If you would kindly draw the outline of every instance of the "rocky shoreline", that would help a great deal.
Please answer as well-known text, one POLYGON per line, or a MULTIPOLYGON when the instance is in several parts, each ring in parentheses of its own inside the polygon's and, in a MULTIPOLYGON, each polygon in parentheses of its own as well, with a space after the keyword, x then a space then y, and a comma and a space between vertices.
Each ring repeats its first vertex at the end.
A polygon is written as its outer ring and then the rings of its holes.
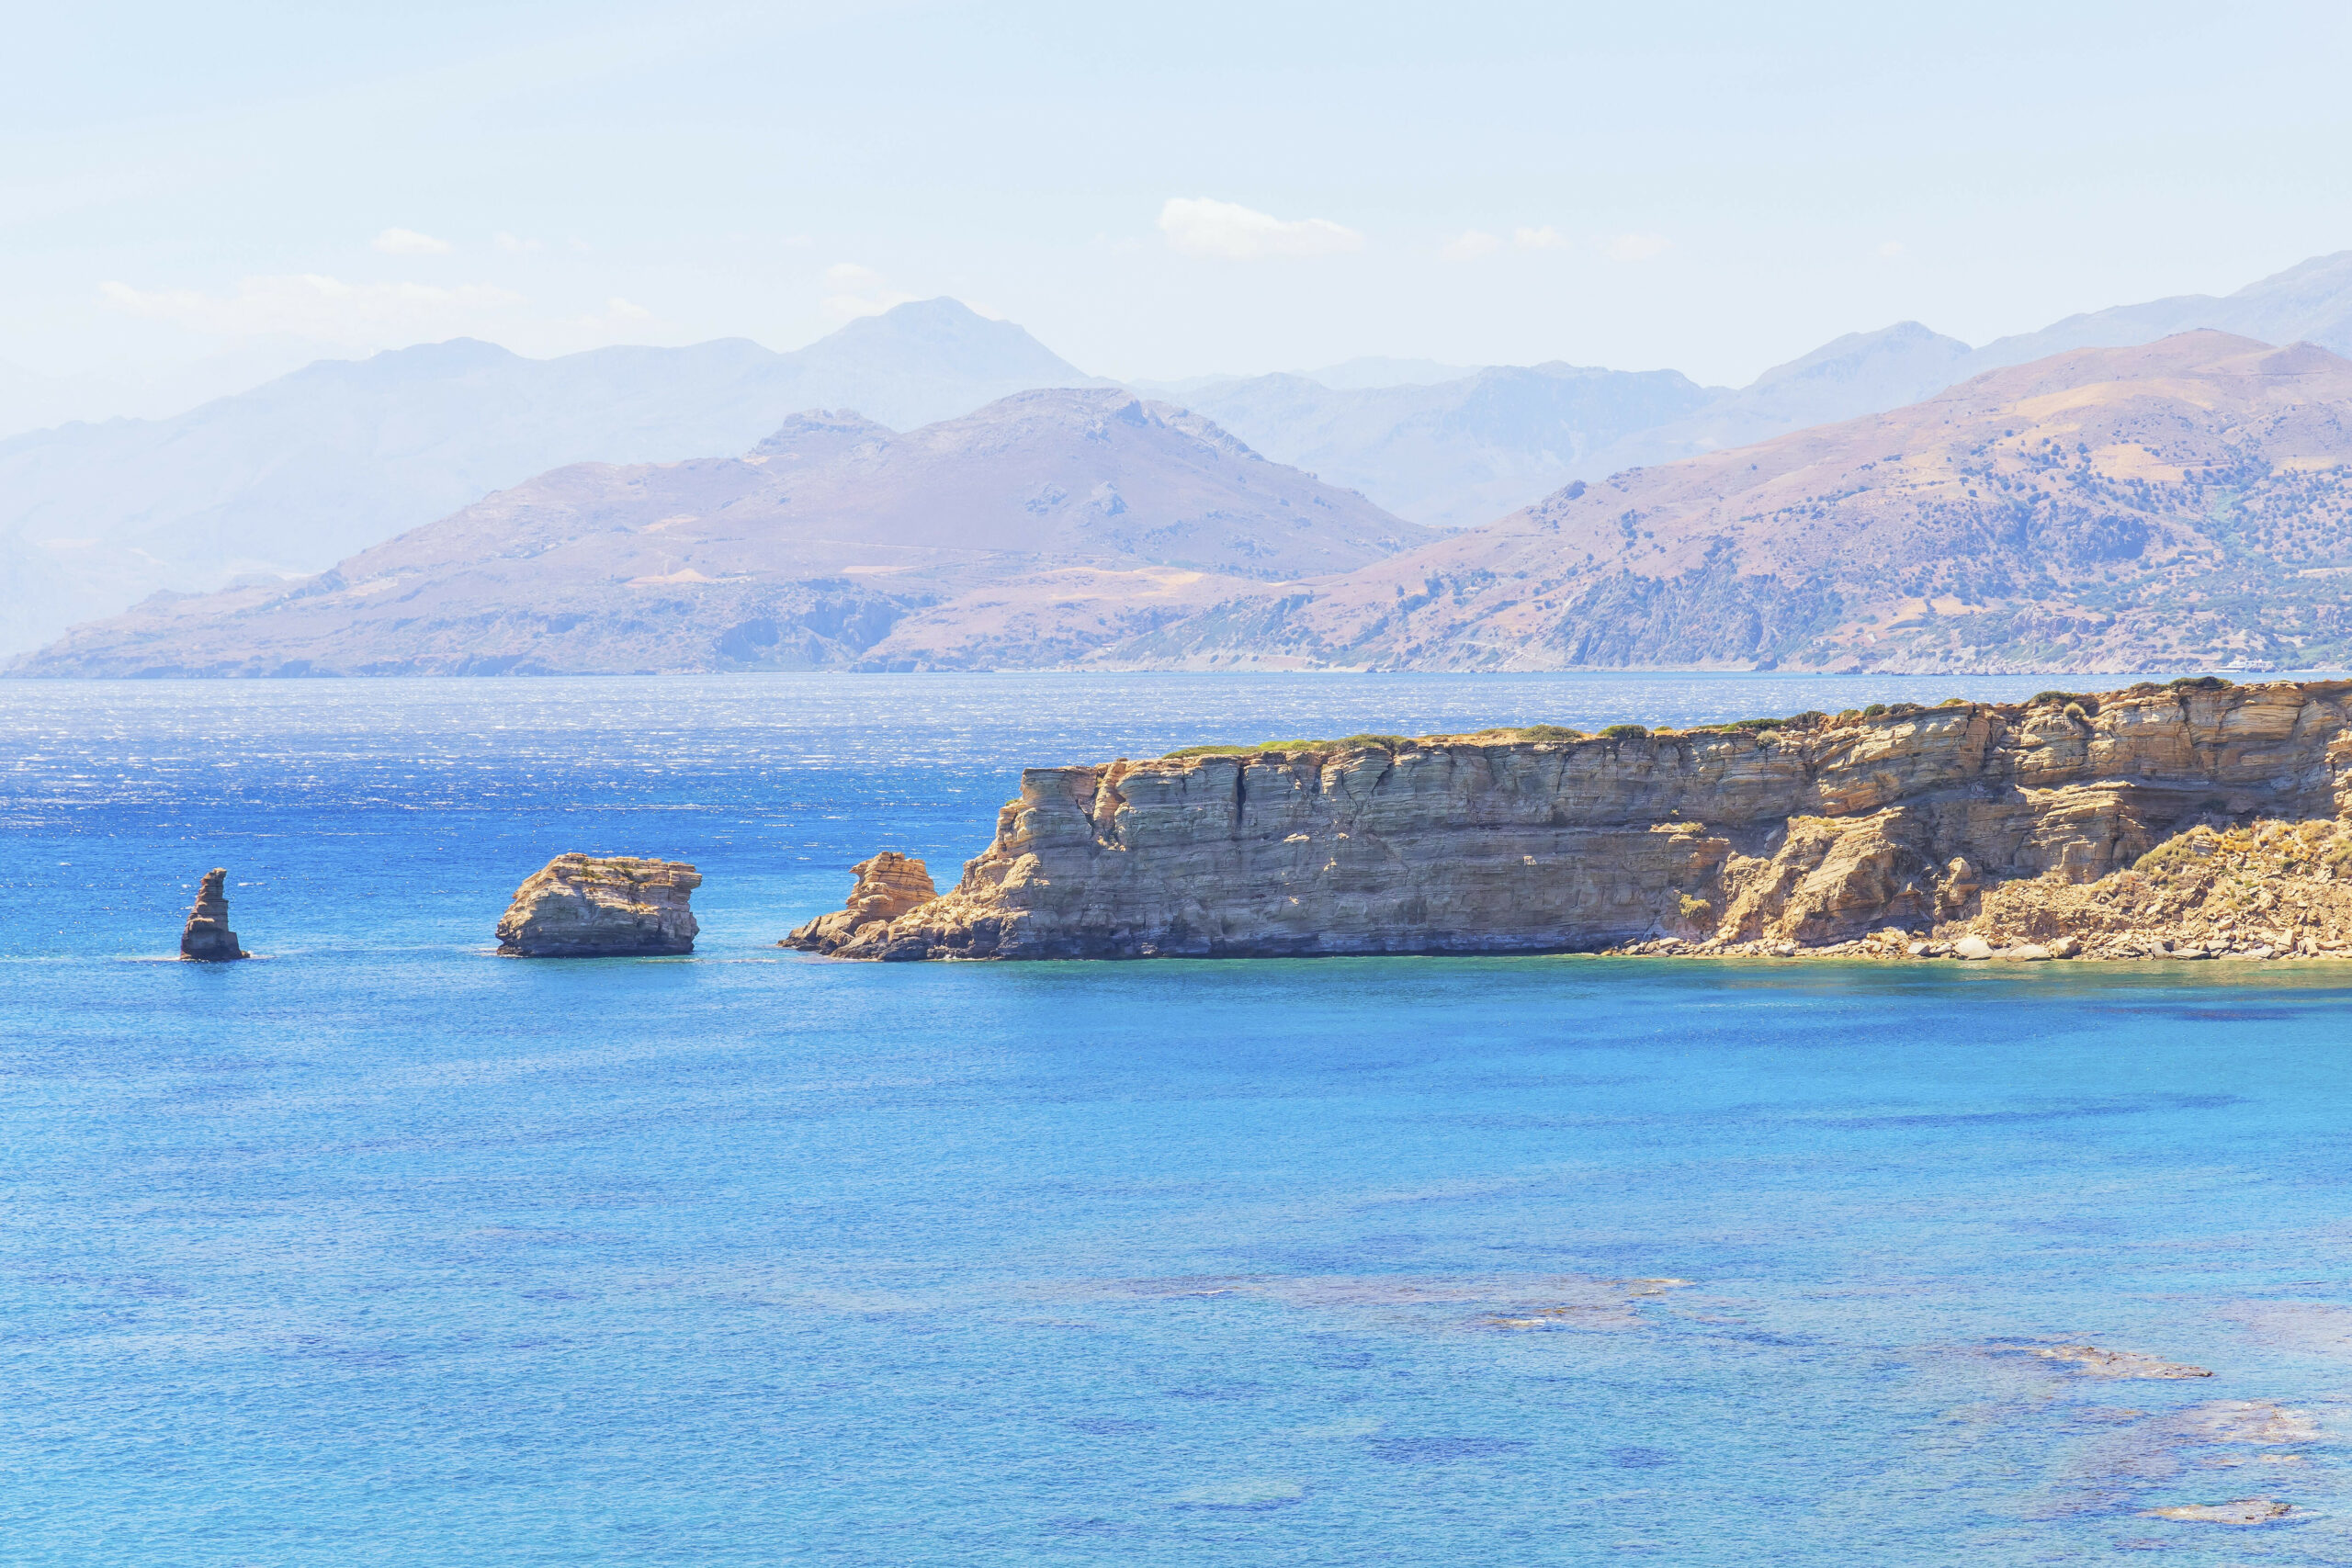
POLYGON ((990 844, 946 895, 925 898, 894 856, 888 886, 863 875, 850 908, 797 930, 785 944, 839 956, 898 959, 1311 955, 1345 953, 1593 952, 1623 954, 1985 960, 2352 957, 2352 681, 2239 685, 2210 677, 2102 694, 2051 692, 2027 704, 1905 705, 1678 731, 1617 725, 1595 736, 1548 727, 1417 738, 1387 736, 1193 749, 1158 760, 1026 771, 990 844))
POLYGON ((1667 937, 1617 946, 1613 955, 1820 957, 1978 961, 2352 960, 2352 824, 2326 818, 2300 822, 2268 821, 2222 829, 2200 823, 2142 856, 2131 868, 2081 886, 2039 878, 2004 881, 1982 895, 1975 917, 1938 926, 1922 934, 1892 927, 1849 941, 1806 948, 1787 942, 1695 942, 1667 937))

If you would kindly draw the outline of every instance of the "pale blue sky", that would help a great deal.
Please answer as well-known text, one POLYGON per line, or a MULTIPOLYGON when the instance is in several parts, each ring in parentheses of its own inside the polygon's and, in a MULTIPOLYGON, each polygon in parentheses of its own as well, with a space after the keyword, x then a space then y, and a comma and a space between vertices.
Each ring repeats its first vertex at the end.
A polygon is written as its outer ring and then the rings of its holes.
POLYGON ((1976 343, 2081 310, 2175 292, 2225 291, 2312 254, 2352 247, 2352 22, 2342 6, 1559 6, 406 4, 397 7, 114 5, 10 6, 11 85, 0 109, 0 358, 49 373, 130 374, 219 353, 262 362, 472 333, 536 355, 616 341, 681 342, 735 333, 791 348, 889 299, 948 293, 1019 321, 1087 370, 1136 378, 1304 367, 1365 355, 1672 367, 1730 383, 1839 333, 1911 317, 1976 343))

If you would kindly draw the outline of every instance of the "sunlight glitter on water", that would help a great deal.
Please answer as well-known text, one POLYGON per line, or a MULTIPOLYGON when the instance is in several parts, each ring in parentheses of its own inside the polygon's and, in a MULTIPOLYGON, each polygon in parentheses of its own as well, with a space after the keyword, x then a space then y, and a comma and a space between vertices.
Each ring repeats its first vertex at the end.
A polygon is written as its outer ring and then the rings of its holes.
MULTIPOLYGON (((1210 736, 1724 717, 1922 694, 1771 678, 736 678, 692 681, 8 687, 0 800, 13 854, 0 1038, 11 1399, 0 1403, 0 1536, 24 1562, 1581 1562, 1631 1556, 1690 1564, 2077 1561, 2160 1546, 2186 1563, 2352 1560, 2342 1438, 2352 1429, 2352 1179, 2342 1134, 2350 976, 2334 966, 1958 970, 1537 958, 956 966, 826 964, 770 945, 845 888, 848 862, 890 842, 949 868, 979 847, 1021 764, 1148 753, 1210 736), (696 961, 531 964, 488 957, 489 930, 520 877, 567 848, 662 852, 702 866, 696 961), (220 971, 119 959, 167 954, 199 871, 229 866, 233 925, 269 961, 220 971)), ((2044 682, 1937 680, 1931 694, 2026 694, 2044 682)))

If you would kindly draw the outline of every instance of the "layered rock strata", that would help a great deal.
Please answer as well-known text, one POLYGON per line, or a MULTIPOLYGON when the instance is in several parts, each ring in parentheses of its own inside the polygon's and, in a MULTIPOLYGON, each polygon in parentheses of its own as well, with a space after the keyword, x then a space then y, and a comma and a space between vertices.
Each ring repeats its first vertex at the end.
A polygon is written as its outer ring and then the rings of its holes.
POLYGON ((555 858, 522 884, 496 929, 502 953, 517 956, 611 956, 691 953, 699 927, 690 908, 690 896, 703 879, 691 864, 632 857, 595 857, 571 852, 555 858))
POLYGON ((1945 952, 1972 938, 1988 953, 2038 944, 2128 956, 2172 951, 2162 924, 2324 953, 2352 941, 2352 839, 2336 823, 2352 796, 2351 682, 2236 686, 2210 681, 2004 705, 1964 704, 1677 732, 1510 732, 1332 743, 1026 771, 989 845, 949 893, 885 919, 820 919, 794 935, 799 946, 861 956, 1046 958, 1645 950, 1707 953, 1945 952), (2245 872, 2255 853, 2293 865, 2292 886, 2245 872))
POLYGON ((251 957, 241 948, 237 933, 228 927, 224 869, 216 868, 205 874, 181 937, 180 951, 183 959, 204 962, 235 961, 251 957))
POLYGON ((777 945, 855 957, 928 956, 928 944, 902 944, 899 953, 890 952, 888 933, 892 921, 934 900, 939 896, 924 862, 886 850, 852 867, 855 881, 845 908, 820 917, 796 929, 777 945))

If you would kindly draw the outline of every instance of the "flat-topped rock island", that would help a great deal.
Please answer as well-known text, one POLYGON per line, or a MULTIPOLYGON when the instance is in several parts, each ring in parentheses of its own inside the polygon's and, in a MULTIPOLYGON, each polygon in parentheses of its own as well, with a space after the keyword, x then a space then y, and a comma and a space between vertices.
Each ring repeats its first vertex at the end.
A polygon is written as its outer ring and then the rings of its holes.
POLYGON ((688 863, 632 856, 594 856, 574 852, 559 855, 523 883, 495 930, 503 955, 528 957, 655 956, 690 954, 700 928, 690 908, 691 894, 703 881, 696 868, 688 863))
POLYGON ((896 855, 864 863, 854 908, 805 924, 785 944, 845 957, 1030 959, 1603 951, 2018 957, 2290 956, 2352 952, 2350 682, 2280 682, 2238 686, 2210 677, 2101 694, 2050 693, 2027 704, 1905 705, 1668 732, 1623 724, 1591 736, 1553 727, 1193 749, 1157 760, 1026 770, 989 844, 950 891, 877 919, 916 892, 896 855))

